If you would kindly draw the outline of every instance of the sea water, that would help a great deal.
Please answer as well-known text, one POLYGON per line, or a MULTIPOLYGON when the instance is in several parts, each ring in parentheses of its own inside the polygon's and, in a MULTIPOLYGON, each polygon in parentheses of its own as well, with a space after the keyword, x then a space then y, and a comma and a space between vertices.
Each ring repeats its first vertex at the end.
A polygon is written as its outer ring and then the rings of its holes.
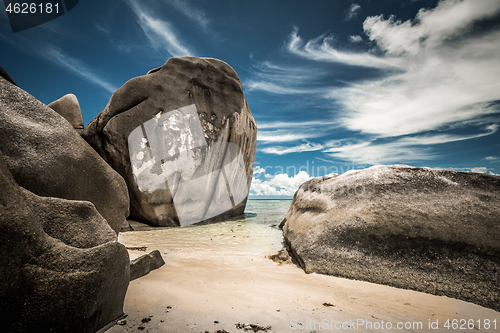
POLYGON ((283 237, 282 232, 278 227, 290 207, 291 200, 248 200, 244 217, 208 224, 196 224, 184 227, 166 228, 157 228, 147 231, 137 231, 120 233, 119 240, 128 247, 147 247, 147 252, 158 249, 165 257, 209 259, 239 256, 243 257, 256 256, 262 257, 274 254, 281 249, 283 237))

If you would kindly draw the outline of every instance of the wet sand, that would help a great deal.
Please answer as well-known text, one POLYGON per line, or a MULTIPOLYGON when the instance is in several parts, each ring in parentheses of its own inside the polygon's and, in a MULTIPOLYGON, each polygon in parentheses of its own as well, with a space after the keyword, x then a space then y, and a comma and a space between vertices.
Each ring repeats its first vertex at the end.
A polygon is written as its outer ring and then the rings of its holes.
MULTIPOLYGON (((270 332, 323 332, 349 330, 381 332, 397 330, 398 325, 406 332, 450 332, 455 331, 494 332, 500 330, 500 313, 492 310, 458 300, 364 282, 314 274, 306 274, 294 265, 281 265, 267 258, 281 249, 281 231, 274 225, 232 221, 208 225, 120 233, 120 241, 128 247, 147 247, 147 252, 159 249, 166 263, 163 267, 131 282, 125 300, 124 311, 129 317, 106 332, 112 333, 117 332, 245 332, 244 328, 236 328, 237 324, 255 324, 270 332), (451 326, 455 318, 464 329, 460 330, 447 329, 443 326, 449 318, 451 326), (430 323, 439 325, 437 330, 428 327, 430 323), (485 329, 486 320, 490 320, 490 329, 485 329), (495 331, 493 319, 497 325, 495 331)), ((131 260, 146 252, 130 250, 131 260)))

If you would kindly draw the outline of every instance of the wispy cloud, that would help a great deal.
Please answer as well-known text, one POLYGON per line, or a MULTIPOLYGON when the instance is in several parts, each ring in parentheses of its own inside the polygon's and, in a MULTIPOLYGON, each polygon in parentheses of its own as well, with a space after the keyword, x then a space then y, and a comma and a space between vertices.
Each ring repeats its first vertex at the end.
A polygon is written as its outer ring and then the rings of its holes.
POLYGON ((290 142, 308 139, 309 138, 313 138, 318 137, 323 135, 322 133, 306 132, 298 132, 290 133, 289 131, 279 130, 273 131, 258 131, 257 136, 257 140, 270 143, 285 142, 290 142))
POLYGON ((251 67, 252 78, 244 81, 243 86, 248 91, 258 90, 276 94, 307 94, 320 93, 322 94, 326 92, 323 88, 312 88, 313 81, 321 78, 324 74, 317 70, 309 68, 305 66, 300 68, 296 67, 274 64, 268 61, 262 62, 254 62, 251 67))
POLYGON ((332 126, 338 125, 338 121, 329 121, 319 120, 317 121, 290 122, 277 121, 271 122, 258 122, 258 126, 259 130, 268 129, 281 129, 300 128, 320 127, 328 126, 331 130, 332 126))
POLYGON ((361 10, 361 6, 359 4, 355 3, 353 3, 346 12, 346 16, 345 19, 346 21, 350 20, 354 18, 359 14, 361 10))
POLYGON ((290 177, 286 174, 281 173, 276 175, 265 174, 265 180, 253 178, 250 191, 250 195, 263 196, 285 196, 289 197, 294 195, 299 186, 306 181, 312 178, 305 171, 301 171, 292 177, 290 177))
POLYGON ((186 16, 193 22, 201 26, 205 31, 209 31, 210 27, 211 21, 206 12, 194 6, 186 0, 171 0, 169 3, 186 16))
POLYGON ((175 33, 171 23, 156 17, 147 11, 145 6, 141 6, 141 3, 137 0, 127 0, 128 3, 137 17, 140 26, 148 38, 152 46, 157 49, 162 48, 164 49, 173 56, 185 56, 193 54, 189 48, 182 43, 175 33))
POLYGON ((497 124, 493 124, 485 127, 485 132, 472 135, 441 134, 437 135, 427 135, 418 137, 416 136, 403 137, 403 138, 397 140, 398 143, 405 146, 420 145, 429 145, 440 144, 459 141, 467 140, 484 137, 493 134, 497 132, 499 127, 497 124))
POLYGON ((310 143, 306 143, 304 144, 292 147, 281 147, 283 146, 269 147, 263 148, 261 151, 268 154, 285 155, 285 154, 296 153, 312 151, 315 151, 323 149, 323 146, 320 144, 310 143))
POLYGON ((343 145, 325 149, 324 152, 334 157, 360 164, 373 164, 410 163, 414 161, 431 160, 435 158, 437 154, 433 151, 431 146, 440 144, 460 141, 483 137, 495 133, 498 129, 498 125, 489 125, 485 132, 473 135, 463 135, 445 134, 401 137, 389 140, 381 143, 376 140, 357 143, 348 143, 343 145))
POLYGON ((382 137, 403 135, 435 129, 447 124, 470 120, 480 116, 500 112, 498 105, 490 103, 500 99, 500 56, 500 31, 494 29, 477 34, 473 34, 473 25, 478 21, 490 18, 500 12, 500 2, 496 1, 477 2, 472 0, 458 1, 440 1, 435 9, 421 10, 414 21, 401 22, 392 17, 385 19, 381 16, 369 17, 364 22, 365 33, 388 57, 395 57, 404 65, 404 71, 378 80, 357 84, 341 89, 332 89, 330 97, 341 103, 346 112, 342 122, 348 129, 376 135, 382 137))
POLYGON ((79 76, 87 81, 100 86, 111 93, 113 93, 117 88, 113 85, 102 78, 97 73, 81 60, 72 57, 68 55, 63 53, 60 49, 53 46, 48 46, 42 54, 47 59, 79 76))
MULTIPOLYGON (((259 130, 257 136, 257 140, 266 144, 279 143, 290 143, 298 141, 307 141, 307 139, 318 138, 327 135, 338 126, 338 122, 333 120, 326 120, 286 122, 281 121, 267 122, 258 122, 258 126, 259 130)), ((276 146, 263 148, 261 151, 265 153, 281 155, 297 152, 308 151, 315 151, 320 150, 324 147, 318 143, 306 143, 290 147, 276 146)))
POLYGON ((373 143, 372 141, 360 142, 362 143, 349 144, 336 148, 332 148, 325 150, 332 157, 350 161, 354 163, 375 165, 382 164, 405 163, 410 163, 415 161, 428 160, 432 160, 435 156, 429 147, 412 147, 412 149, 408 149, 404 145, 400 145, 398 142, 394 142, 379 144, 373 143))
POLYGON ((277 94, 309 94, 317 92, 310 89, 305 89, 289 87, 280 86, 280 85, 272 82, 248 80, 243 84, 247 91, 259 90, 277 94))
POLYGON ((400 59, 388 57, 378 57, 368 53, 361 53, 347 52, 335 49, 331 44, 333 40, 333 36, 320 36, 305 43, 298 34, 298 29, 296 26, 290 35, 287 42, 286 47, 288 51, 294 54, 307 59, 316 61, 341 63, 347 65, 380 68, 397 68, 402 65, 400 59))
MULTIPOLYGON (((454 123, 469 121, 477 117, 500 112, 498 104, 490 103, 500 99, 500 57, 500 44, 494 41, 500 40, 500 31, 494 28, 478 34, 471 33, 476 22, 493 17, 500 12, 500 1, 490 0, 479 3, 472 0, 459 1, 443 0, 433 9, 422 9, 413 21, 400 22, 393 16, 386 20, 381 16, 367 17, 363 26, 367 37, 376 44, 383 56, 375 56, 369 53, 356 53, 339 50, 333 46, 333 36, 323 36, 304 42, 298 34, 298 28, 294 28, 286 44, 287 50, 303 58, 319 62, 336 62, 344 64, 389 69, 383 78, 352 84, 343 88, 332 88, 324 95, 340 104, 344 112, 340 120, 343 126, 350 130, 380 137, 400 136, 432 130, 454 123), (391 71, 390 67, 396 67, 398 71, 391 71)), ((360 41, 361 36, 351 36, 351 42, 360 41)))
POLYGON ((482 159, 482 160, 492 163, 500 163, 500 157, 496 156, 488 156, 482 159))
MULTIPOLYGON (((366 18, 363 25, 365 36, 349 36, 350 43, 367 42, 372 49, 365 52, 345 51, 331 34, 303 41, 296 26, 285 42, 285 50, 294 55, 294 61, 301 61, 301 66, 289 67, 268 62, 259 63, 252 79, 246 82, 249 90, 258 90, 284 95, 311 94, 323 109, 327 102, 331 105, 330 116, 318 121, 332 124, 335 119, 335 127, 358 138, 335 146, 322 141, 320 150, 331 157, 361 164, 413 163, 442 157, 437 145, 485 137, 498 131, 500 107, 500 56, 500 31, 496 24, 487 24, 487 20, 500 14, 500 1, 489 0, 479 3, 473 0, 441 0, 434 9, 421 9, 413 20, 403 22, 394 17, 375 16, 366 18), (359 66, 377 69, 377 75, 356 81, 334 81, 332 74, 338 65, 359 66), (476 128, 477 134, 460 134, 466 129, 476 128), (315 73, 307 73, 308 68, 315 68, 315 73)), ((267 144, 285 142, 304 141, 326 137, 325 126, 311 120, 301 128, 300 122, 272 122, 260 124, 258 140, 267 144)), ((281 155, 319 147, 301 143, 291 147, 287 144, 264 147, 261 152, 281 155)))

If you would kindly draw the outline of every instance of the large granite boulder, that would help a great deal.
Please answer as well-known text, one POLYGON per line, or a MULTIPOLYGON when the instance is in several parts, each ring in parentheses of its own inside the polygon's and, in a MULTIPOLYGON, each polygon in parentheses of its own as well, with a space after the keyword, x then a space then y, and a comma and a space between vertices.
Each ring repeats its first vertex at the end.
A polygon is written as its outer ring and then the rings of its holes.
POLYGON ((111 166, 123 176, 127 183, 131 202, 131 215, 136 219, 154 226, 173 226, 184 225, 243 213, 246 203, 253 172, 253 165, 256 148, 256 125, 244 96, 240 80, 234 70, 224 62, 214 59, 190 57, 170 58, 162 67, 149 71, 147 75, 131 79, 114 93, 105 109, 94 118, 83 131, 82 135, 111 166))
POLYGON ((47 105, 52 109, 65 118, 73 127, 79 134, 83 131, 84 127, 84 122, 82 113, 77 97, 73 94, 67 94, 59 99, 47 105))
POLYGON ((109 224, 117 234, 129 213, 129 205, 127 189, 123 178, 110 167, 78 134, 64 118, 23 90, 0 77, 0 148, 3 153, 7 164, 18 184, 39 196, 62 198, 72 200, 90 201, 109 224))
POLYGON ((500 310, 500 176, 396 165, 392 166, 377 166, 362 170, 315 178, 301 185, 294 197, 292 204, 281 225, 287 249, 307 273, 315 272, 383 284, 456 298, 500 310))
POLYGON ((0 319, 2 332, 72 332, 93 333, 105 326, 123 315, 123 303, 129 280, 129 257, 126 248, 116 241, 116 235, 91 204, 54 198, 42 198, 23 189, 16 183, 0 151, 0 237, 0 319), (63 241, 53 238, 62 236, 63 241), (89 224, 95 225, 88 229, 89 224), (50 232, 51 237, 44 229, 50 232))

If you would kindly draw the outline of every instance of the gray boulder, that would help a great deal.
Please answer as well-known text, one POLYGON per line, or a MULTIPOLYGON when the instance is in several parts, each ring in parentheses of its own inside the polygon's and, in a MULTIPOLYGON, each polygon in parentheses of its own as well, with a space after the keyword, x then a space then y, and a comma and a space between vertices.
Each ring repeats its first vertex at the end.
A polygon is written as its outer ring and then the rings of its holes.
POLYGON ((23 90, 0 77, 0 146, 8 166, 18 184, 30 191, 40 196, 61 198, 71 200, 90 201, 117 234, 129 212, 128 192, 123 178, 110 167, 78 134, 64 118, 23 90))
POLYGON ((22 188, 25 198, 35 216, 39 217, 39 222, 45 233, 52 237, 57 239, 68 245, 79 248, 91 248, 108 242, 117 240, 117 235, 102 216, 98 212, 92 202, 71 200, 49 197, 40 197, 22 188))
POLYGON ((129 258, 126 248, 116 241, 116 235, 108 227, 105 237, 98 232, 107 228, 103 218, 98 219, 98 214, 90 203, 74 202, 53 198, 42 198, 22 189, 15 181, 0 151, 0 235, 0 320, 3 332, 70 332, 93 333, 123 315, 123 303, 129 280, 129 258), (66 236, 63 242, 55 238, 61 232, 51 232, 52 238, 42 228, 57 222, 63 224, 78 223, 82 220, 88 220, 81 228, 95 221, 96 227, 81 231, 75 226, 66 227, 66 232, 75 232, 79 235, 75 241, 66 236), (68 210, 60 211, 61 216, 54 212, 60 208, 68 210), (50 220, 56 215, 56 221, 50 220))
POLYGON ((300 266, 308 273, 319 273, 361 280, 451 297, 475 303, 499 311, 500 305, 500 176, 396 165, 392 166, 376 166, 364 170, 348 172, 342 175, 330 175, 313 179, 301 185, 295 195, 290 208, 281 225, 288 250, 300 266))
POLYGON ((131 215, 136 219, 154 226, 177 226, 242 214, 245 207, 252 177, 255 152, 257 127, 246 102, 240 80, 234 70, 224 62, 214 59, 190 57, 170 58, 162 67, 149 71, 147 75, 131 79, 114 93, 105 109, 94 118, 83 131, 82 135, 111 166, 123 176, 127 183, 131 202, 131 215))
POLYGON ((130 262, 130 281, 134 280, 148 274, 151 271, 159 268, 165 264, 165 263, 159 251, 155 250, 147 254, 143 255, 135 259, 130 262))
POLYGON ((83 131, 84 127, 84 122, 82 113, 77 97, 73 94, 67 94, 59 99, 47 105, 67 120, 79 134, 83 131))

